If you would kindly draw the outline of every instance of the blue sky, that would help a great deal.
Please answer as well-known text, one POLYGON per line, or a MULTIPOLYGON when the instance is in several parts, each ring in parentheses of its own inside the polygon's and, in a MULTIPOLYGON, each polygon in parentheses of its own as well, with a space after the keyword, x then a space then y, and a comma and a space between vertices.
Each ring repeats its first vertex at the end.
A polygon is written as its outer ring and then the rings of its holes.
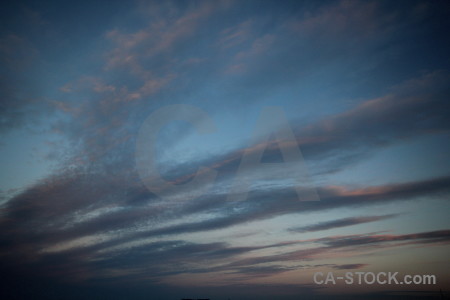
POLYGON ((0 25, 0 267, 11 276, 4 293, 28 295, 18 287, 25 281, 36 294, 79 298, 126 297, 131 289, 134 298, 151 296, 166 299, 189 297, 220 299, 286 299, 331 297, 380 298, 432 294, 441 289, 448 293, 450 224, 448 220, 450 176, 449 110, 450 42, 447 36, 450 8, 446 1, 172 1, 81 1, 74 3, 55 1, 13 1, 2 4, 0 25), (314 272, 393 271, 437 275, 437 286, 318 286, 313 283, 314 272), (140 137, 153 133, 144 124, 167 107, 177 107, 156 133, 153 160, 158 169, 143 179, 139 169, 146 166, 138 155, 140 137), (230 202, 234 181, 249 181, 247 198, 230 202), (216 173, 213 183, 192 185, 202 166, 216 173), (210 132, 202 134, 188 120, 188 106, 202 112, 202 117, 194 118, 210 132), (274 113, 281 110, 293 139, 283 140, 278 134, 284 127, 274 113), (261 162, 242 169, 243 160, 262 153, 261 162), (160 174, 165 181, 152 190, 145 181, 160 174), (300 151, 299 161, 283 161, 283 154, 300 151), (270 129, 266 138, 257 129, 259 125, 270 129), (303 201, 308 195, 319 201, 303 201))

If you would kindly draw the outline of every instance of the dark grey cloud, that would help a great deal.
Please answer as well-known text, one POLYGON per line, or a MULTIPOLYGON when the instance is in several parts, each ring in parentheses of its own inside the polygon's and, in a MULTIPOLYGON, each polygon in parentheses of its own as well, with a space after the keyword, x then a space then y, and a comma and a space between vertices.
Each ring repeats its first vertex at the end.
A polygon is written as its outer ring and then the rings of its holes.
POLYGON ((334 269, 341 270, 347 270, 358 269, 362 268, 366 266, 368 266, 368 264, 345 264, 343 265, 339 265, 333 266, 334 269))
POLYGON ((373 216, 351 217, 319 223, 312 225, 303 227, 293 228, 288 229, 294 232, 310 232, 319 231, 337 228, 351 226, 361 224, 383 220, 397 216, 396 214, 389 214, 391 215, 373 216))
POLYGON ((147 194, 141 186, 135 186, 124 178, 77 175, 50 180, 13 198, 4 207, 5 217, 2 221, 3 240, 20 240, 19 235, 25 243, 51 244, 89 235, 103 233, 116 233, 117 237, 112 240, 101 242, 92 247, 99 249, 139 239, 214 230, 254 221, 292 213, 307 213, 343 207, 358 207, 396 201, 410 200, 421 196, 446 195, 450 185, 450 179, 445 177, 424 181, 390 185, 354 190, 348 190, 331 187, 318 188, 320 201, 310 202, 299 201, 292 190, 276 189, 250 193, 249 199, 243 202, 231 202, 226 200, 226 195, 209 195, 195 201, 188 201, 184 204, 152 206, 129 205, 129 199, 134 200, 136 196, 147 198, 151 205, 155 200, 151 194, 147 194), (192 215, 198 213, 213 213, 215 218, 194 222, 190 222, 134 232, 128 229, 174 220, 181 216, 192 215), (99 215, 94 215, 97 210, 99 215))
POLYGON ((370 249, 376 249, 376 247, 394 247, 406 242, 410 244, 437 244, 435 245, 448 244, 450 241, 450 230, 433 231, 401 235, 360 235, 336 236, 311 240, 305 242, 314 242, 323 245, 318 247, 293 251, 281 254, 248 258, 234 261, 229 265, 236 267, 240 266, 264 264, 273 262, 294 261, 301 261, 310 260, 319 255, 325 254, 329 251, 344 248, 348 251, 353 250, 359 250, 366 246, 370 246, 370 249))
POLYGON ((386 235, 364 236, 351 236, 339 238, 326 238, 318 240, 330 247, 346 247, 366 245, 374 245, 383 244, 394 242, 392 243, 407 241, 414 241, 414 243, 448 243, 450 240, 450 230, 440 230, 438 231, 434 231, 419 233, 399 235, 386 235))
MULTIPOLYGON (((238 203, 226 201, 225 196, 216 198, 205 197, 203 206, 190 200, 183 205, 155 207, 138 205, 128 206, 127 195, 132 199, 145 196, 144 190, 137 188, 131 192, 129 182, 115 178, 106 178, 73 175, 74 177, 61 177, 44 183, 15 197, 3 206, 1 238, 2 252, 2 260, 16 261, 20 259, 23 265, 37 261, 44 266, 50 264, 54 267, 48 269, 49 274, 59 274, 69 268, 75 273, 80 272, 85 266, 79 262, 95 257, 100 270, 108 267, 138 266, 140 261, 147 261, 161 264, 160 271, 155 271, 155 276, 165 276, 169 273, 177 273, 176 269, 181 270, 177 259, 184 257, 195 260, 200 259, 221 260, 252 251, 273 247, 279 247, 296 244, 295 242, 253 247, 230 247, 225 244, 194 245, 181 241, 159 243, 127 249, 126 243, 138 241, 145 238, 158 238, 190 233, 221 229, 244 223, 292 213, 308 213, 343 207, 354 207, 409 200, 424 195, 445 195, 448 191, 450 178, 440 178, 427 181, 376 187, 357 190, 347 190, 335 188, 318 188, 321 201, 313 202, 300 202, 290 191, 274 190, 268 192, 251 194, 247 201, 238 203), (90 244, 80 245, 53 254, 40 253, 42 249, 80 238, 92 236, 96 234, 112 234, 112 239, 100 240, 90 244), (217 217, 196 222, 186 222, 176 225, 164 225, 164 223, 186 215, 184 214, 214 213, 217 217), (107 211, 84 220, 77 220, 77 216, 85 217, 99 209, 109 208, 117 208, 117 211, 107 211), (135 231, 130 229, 139 228, 143 225, 160 224, 158 228, 135 231), (123 250, 109 254, 99 254, 117 246, 124 246, 123 250), (165 264, 173 261, 174 270, 169 272, 165 264), (77 264, 79 269, 69 267, 73 264, 77 264), (113 257, 120 257, 115 263, 113 257), (93 195, 87 199, 85 195, 93 195)), ((306 258, 325 251, 327 247, 357 246, 395 241, 434 243, 448 240, 448 233, 436 232, 423 234, 398 236, 367 236, 332 239, 317 240, 326 247, 298 251, 291 256, 306 258)), ((245 260, 227 267, 249 266, 266 262, 287 260, 288 256, 245 260)), ((366 222, 391 216, 376 216, 368 220, 356 220, 366 222)), ((191 269, 199 269, 186 266, 186 270, 191 269)))

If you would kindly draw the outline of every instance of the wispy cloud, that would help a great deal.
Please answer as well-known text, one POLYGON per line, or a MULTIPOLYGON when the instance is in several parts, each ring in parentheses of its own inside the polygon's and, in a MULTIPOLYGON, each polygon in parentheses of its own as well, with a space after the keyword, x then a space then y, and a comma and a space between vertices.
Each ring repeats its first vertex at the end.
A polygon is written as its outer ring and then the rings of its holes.
MULTIPOLYGON (((443 243, 448 244, 450 241, 450 230, 440 230, 442 231, 424 232, 415 234, 395 235, 361 235, 339 236, 335 236, 308 241, 315 242, 324 245, 319 247, 303 249, 275 255, 255 257, 237 260, 231 264, 234 266, 251 265, 275 262, 310 260, 331 251, 342 248, 347 248, 347 252, 352 249, 355 251, 363 251, 365 246, 370 245, 370 250, 374 251, 374 247, 394 247, 406 241, 411 244, 420 244, 424 243, 431 244, 431 243, 439 245, 443 243)), ((349 266, 357 268, 357 266, 349 266)))
POLYGON ((392 214, 391 215, 373 216, 354 217, 346 218, 330 221, 319 223, 312 225, 303 227, 293 228, 288 229, 294 232, 310 232, 319 231, 337 228, 350 226, 367 223, 388 219, 398 215, 392 214))
MULTIPOLYGON (((130 206, 137 198, 152 199, 153 196, 144 190, 132 190, 121 180, 80 177, 60 179, 45 183, 26 192, 9 201, 3 208, 2 229, 2 240, 4 245, 16 251, 2 254, 6 256, 29 256, 45 262, 49 257, 62 257, 68 264, 91 257, 104 260, 110 255, 99 254, 105 250, 132 242, 152 238, 158 238, 196 232, 215 230, 285 214, 306 213, 341 207, 358 207, 391 201, 402 201, 424 195, 448 191, 449 179, 445 178, 424 182, 417 182, 356 190, 348 190, 341 188, 320 188, 321 201, 312 203, 300 202, 288 197, 289 193, 272 191, 265 194, 255 195, 244 202, 238 203, 217 199, 205 198, 203 206, 196 202, 188 202, 182 206, 167 207, 166 205, 130 206), (175 220, 186 213, 193 214, 202 212, 214 213, 216 217, 197 222, 185 222, 175 225, 163 225, 168 221, 175 220), (62 248, 54 254, 40 251, 68 243, 75 239, 92 236, 90 243, 74 243, 71 248, 62 248), (157 228, 151 230, 152 224, 159 224, 157 228)), ((436 242, 445 242, 448 238, 448 232, 444 231, 403 235, 354 236, 319 239, 315 241, 326 246, 271 257, 247 259, 235 265, 251 265, 265 262, 280 261, 310 257, 322 253, 330 248, 412 241, 417 243, 436 242)), ((295 241, 291 243, 284 243, 255 247, 229 247, 224 244, 211 244, 214 248, 197 248, 204 249, 199 253, 204 259, 207 255, 214 260, 272 247, 281 247, 299 243, 295 241)), ((167 246, 155 244, 157 253, 164 253, 164 259, 158 259, 162 269, 167 270, 164 264, 168 263, 168 256, 176 262, 184 252, 191 258, 195 248, 181 241, 182 246, 170 247, 176 255, 171 256, 167 246)), ((340 226, 386 219, 391 215, 346 219, 313 226, 307 230, 315 230, 340 226)), ((123 257, 118 264, 129 265, 124 261, 130 259, 137 263, 137 254, 130 255, 129 249, 115 254, 123 257)), ((145 243, 141 248, 147 253, 150 248, 145 243)), ((158 258, 159 254, 151 252, 152 259, 158 258)), ((55 261, 55 268, 59 265, 55 261)))

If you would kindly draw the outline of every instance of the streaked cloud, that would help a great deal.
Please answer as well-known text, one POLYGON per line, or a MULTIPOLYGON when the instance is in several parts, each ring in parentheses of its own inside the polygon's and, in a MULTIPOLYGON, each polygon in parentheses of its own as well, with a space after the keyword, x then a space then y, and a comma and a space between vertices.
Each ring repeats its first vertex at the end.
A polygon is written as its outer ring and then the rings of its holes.
POLYGON ((291 228, 288 230, 295 232, 311 232, 331 229, 336 228, 344 227, 373 222, 390 218, 397 216, 395 215, 384 215, 382 216, 372 216, 354 217, 346 218, 325 222, 312 225, 304 227, 296 228, 291 228))

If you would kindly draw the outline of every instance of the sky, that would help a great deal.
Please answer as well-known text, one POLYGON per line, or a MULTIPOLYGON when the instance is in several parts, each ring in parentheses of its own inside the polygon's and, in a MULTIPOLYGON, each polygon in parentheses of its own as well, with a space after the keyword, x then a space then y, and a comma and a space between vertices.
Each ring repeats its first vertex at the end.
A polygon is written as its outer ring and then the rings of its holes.
POLYGON ((450 55, 450 5, 448 1, 120 1, 43 1, 2 1, 0 15, 0 245, 1 293, 7 299, 179 299, 183 298, 238 299, 432 299, 450 295, 450 223, 449 214, 450 176, 450 55), (348 272, 392 272, 436 275, 435 285, 318 284, 313 281, 316 273, 342 275, 348 272))

